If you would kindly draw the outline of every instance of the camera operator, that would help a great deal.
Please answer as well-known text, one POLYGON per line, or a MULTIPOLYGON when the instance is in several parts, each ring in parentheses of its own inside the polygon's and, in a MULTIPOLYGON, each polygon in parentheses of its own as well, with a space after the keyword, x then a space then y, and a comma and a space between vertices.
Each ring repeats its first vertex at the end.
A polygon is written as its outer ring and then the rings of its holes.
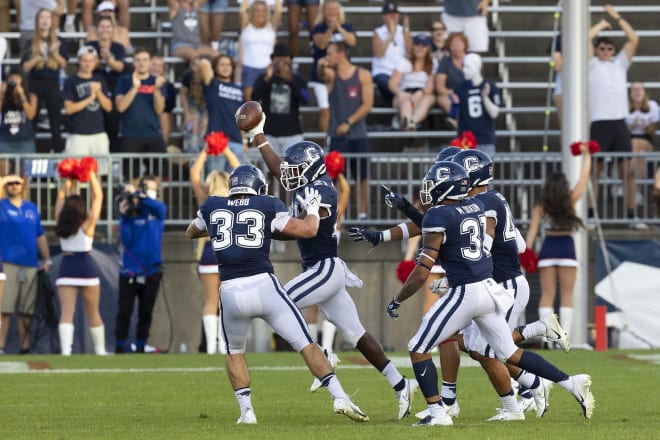
POLYGON ((130 345, 127 340, 134 302, 138 298, 138 317, 135 346, 136 352, 143 353, 148 339, 153 310, 162 277, 161 245, 167 208, 165 204, 157 199, 158 193, 158 179, 154 176, 144 176, 140 179, 137 190, 131 185, 126 186, 124 192, 118 198, 118 209, 120 216, 120 224, 121 264, 119 280, 119 300, 115 334, 116 343, 115 353, 131 352, 130 345))
POLYGON ((19 69, 12 69, 7 78, 0 86, 0 153, 17 154, 32 153, 36 152, 36 146, 33 127, 31 123, 37 113, 37 96, 33 93, 26 91, 24 77, 19 69))

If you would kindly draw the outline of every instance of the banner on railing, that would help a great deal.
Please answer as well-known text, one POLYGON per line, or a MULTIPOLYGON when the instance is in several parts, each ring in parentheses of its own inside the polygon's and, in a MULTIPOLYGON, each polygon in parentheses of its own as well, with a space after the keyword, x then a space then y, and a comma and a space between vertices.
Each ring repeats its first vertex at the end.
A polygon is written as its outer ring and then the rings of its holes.
POLYGON ((604 255, 600 247, 596 245, 595 281, 596 305, 608 305, 607 326, 618 330, 617 348, 655 348, 660 347, 660 288, 660 241, 656 240, 625 241, 607 240, 605 244, 612 272, 608 273, 604 255))

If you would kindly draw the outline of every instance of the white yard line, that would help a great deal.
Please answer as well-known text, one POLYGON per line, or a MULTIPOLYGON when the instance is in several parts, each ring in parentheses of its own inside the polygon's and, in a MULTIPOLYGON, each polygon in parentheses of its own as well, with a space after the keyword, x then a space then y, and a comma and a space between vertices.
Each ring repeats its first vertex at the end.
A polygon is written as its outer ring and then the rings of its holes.
MULTIPOLYGON (((75 369, 30 369, 28 362, 0 362, 0 374, 86 374, 116 374, 139 373, 195 373, 218 372, 226 371, 224 367, 174 367, 152 368, 101 368, 95 369, 91 368, 75 369)), ((303 364, 294 366, 256 366, 250 367, 250 371, 306 371, 307 367, 303 364)), ((410 358, 403 356, 389 357, 393 364, 400 368, 411 367, 410 358)), ((365 369, 374 368, 370 365, 361 365, 341 363, 337 368, 340 370, 357 369, 365 369)), ((479 364, 467 357, 461 356, 461 367, 472 367, 479 366, 479 364)))

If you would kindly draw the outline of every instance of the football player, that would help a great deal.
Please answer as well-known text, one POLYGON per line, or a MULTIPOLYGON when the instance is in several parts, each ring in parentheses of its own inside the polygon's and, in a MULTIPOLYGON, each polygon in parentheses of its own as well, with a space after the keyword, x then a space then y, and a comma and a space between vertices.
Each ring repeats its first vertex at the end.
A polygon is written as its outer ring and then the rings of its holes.
POLYGON ((437 372, 429 351, 438 343, 455 334, 474 320, 480 331, 498 358, 559 384, 573 394, 581 405, 586 419, 592 416, 594 400, 590 390, 591 377, 586 374, 571 376, 561 371, 533 352, 522 350, 515 345, 504 315, 512 306, 514 301, 513 294, 492 279, 492 260, 489 249, 484 246, 486 222, 486 214, 483 204, 478 200, 467 197, 470 187, 468 175, 462 166, 454 162, 442 162, 432 166, 423 181, 420 196, 423 204, 432 206, 425 214, 422 226, 423 247, 417 261, 417 265, 400 291, 387 306, 387 314, 396 320, 401 303, 414 294, 425 281, 432 265, 438 258, 446 270, 450 288, 448 293, 436 302, 424 316, 418 332, 410 341, 408 346, 414 371, 429 408, 430 415, 418 422, 416 426, 443 425, 452 425, 452 420, 445 411, 440 398, 437 380, 437 372))
MULTIPOLYGON (((282 160, 271 148, 263 134, 264 114, 261 125, 248 132, 250 138, 254 140, 271 173, 279 177, 283 187, 294 194, 293 216, 301 215, 305 208, 298 200, 299 196, 311 188, 320 194, 320 223, 318 233, 313 237, 297 239, 304 272, 287 283, 284 290, 300 309, 317 304, 324 314, 339 330, 345 340, 360 351, 364 356, 388 381, 396 395, 399 407, 398 420, 409 414, 414 393, 418 386, 416 381, 404 377, 385 354, 380 344, 364 328, 359 318, 355 304, 345 287, 362 287, 362 281, 350 271, 343 260, 338 257, 335 225, 337 218, 337 193, 325 170, 324 155, 322 148, 313 142, 303 141, 290 146, 282 160)), ((332 363, 337 364, 337 356, 328 356, 332 363)), ((312 384, 311 391, 318 389, 318 381, 312 384)))
POLYGON ((304 239, 316 236, 320 224, 319 207, 320 197, 314 188, 308 187, 298 197, 298 203, 306 213, 303 219, 291 218, 280 199, 267 195, 267 185, 263 173, 252 165, 241 165, 234 169, 229 178, 229 197, 209 196, 200 207, 197 218, 187 227, 186 236, 191 239, 210 236, 216 256, 222 281, 220 290, 223 331, 227 346, 226 364, 228 375, 241 411, 238 424, 257 424, 256 416, 252 405, 249 372, 245 358, 246 341, 250 324, 255 317, 262 318, 297 351, 301 354, 311 372, 328 390, 334 399, 333 406, 335 413, 343 414, 355 421, 368 421, 368 416, 353 403, 345 392, 319 347, 313 340, 301 312, 286 294, 273 272, 273 267, 269 257, 271 239, 282 235, 304 239))

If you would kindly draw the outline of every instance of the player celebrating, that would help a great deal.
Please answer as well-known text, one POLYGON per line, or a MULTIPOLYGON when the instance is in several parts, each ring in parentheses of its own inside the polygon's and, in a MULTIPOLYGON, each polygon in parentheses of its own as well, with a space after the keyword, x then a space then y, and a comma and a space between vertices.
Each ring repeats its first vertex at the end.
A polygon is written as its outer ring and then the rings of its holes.
POLYGON ((415 380, 405 379, 386 355, 381 346, 364 328, 360 321, 356 307, 346 287, 362 287, 362 281, 348 269, 344 261, 338 257, 335 224, 337 220, 337 193, 325 170, 323 149, 313 142, 302 141, 287 148, 283 161, 272 149, 263 134, 264 114, 260 123, 247 133, 254 140, 271 173, 279 177, 285 189, 294 192, 294 213, 300 213, 304 208, 299 201, 300 196, 310 189, 317 190, 321 198, 319 233, 312 237, 298 239, 298 245, 302 256, 304 272, 287 283, 284 290, 300 309, 317 304, 325 315, 342 333, 344 339, 359 350, 364 356, 388 381, 396 394, 399 407, 398 420, 409 414, 413 395, 418 386, 415 380))
POLYGON ((282 201, 267 195, 267 186, 263 173, 252 165, 242 165, 233 170, 229 179, 229 197, 209 196, 200 207, 197 218, 187 227, 186 236, 192 239, 210 236, 220 270, 223 331, 227 340, 226 364, 229 378, 241 410, 241 416, 236 423, 257 424, 256 416, 252 406, 249 373, 244 353, 250 324, 255 317, 262 318, 297 351, 301 353, 309 369, 329 391, 334 400, 334 412, 344 414, 355 421, 368 421, 368 416, 355 405, 346 394, 319 347, 313 341, 301 312, 286 294, 274 274, 269 255, 271 238, 283 234, 290 237, 309 238, 316 236, 319 226, 319 194, 312 188, 307 188, 298 198, 299 205, 306 214, 303 219, 290 218, 282 201))
POLYGON ((492 259, 489 251, 484 246, 484 226, 486 221, 484 207, 480 201, 467 197, 469 182, 467 173, 463 167, 453 162, 442 162, 433 166, 423 181, 420 196, 423 204, 432 206, 425 215, 422 226, 423 248, 415 268, 398 294, 394 296, 387 308, 388 315, 398 319, 397 311, 401 303, 414 294, 424 282, 432 265, 438 258, 447 271, 448 280, 451 287, 448 294, 436 302, 424 317, 417 333, 410 341, 408 346, 414 371, 431 414, 419 422, 417 426, 440 425, 451 425, 452 421, 445 411, 439 396, 436 368, 429 351, 439 342, 446 339, 475 320, 483 336, 500 359, 558 383, 574 395, 582 407, 585 418, 591 418, 595 401, 590 391, 591 379, 588 375, 570 376, 550 364, 536 354, 516 347, 504 317, 514 301, 512 294, 492 279, 492 259))

